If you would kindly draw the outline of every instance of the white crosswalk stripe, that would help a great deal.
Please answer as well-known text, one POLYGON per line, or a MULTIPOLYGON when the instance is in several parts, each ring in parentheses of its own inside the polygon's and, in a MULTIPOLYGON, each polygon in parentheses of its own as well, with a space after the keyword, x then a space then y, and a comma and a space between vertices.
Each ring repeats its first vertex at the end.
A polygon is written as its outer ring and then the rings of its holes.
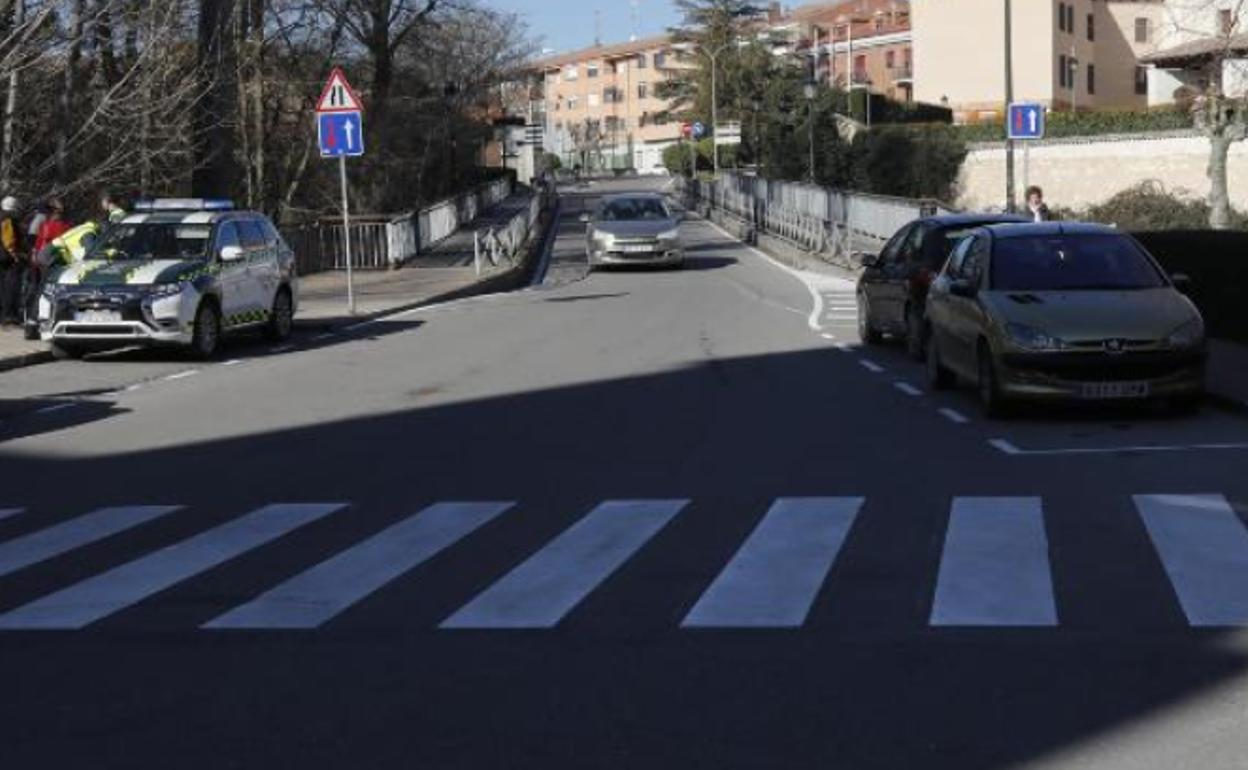
MULTIPOLYGON (((81 629, 149 599, 153 609, 163 600, 158 594, 222 566, 221 579, 228 579, 231 561, 340 510, 345 504, 271 504, 123 563, 42 596, 17 596, 9 587, 27 584, 18 571, 55 558, 73 559, 75 550, 102 546, 105 539, 181 510, 180 506, 123 506, 100 509, 0 543, 0 576, 3 600, 0 630, 81 629)), ((687 629, 801 628, 825 590, 851 590, 833 569, 846 551, 872 541, 849 536, 872 509, 869 497, 781 497, 770 505, 743 542, 713 559, 719 571, 707 586, 703 573, 674 573, 672 590, 696 598, 678 626, 687 629)), ((940 547, 912 553, 917 574, 932 575, 931 604, 914 622, 921 626, 981 628, 1054 627, 1064 621, 1054 583, 1044 501, 1039 497, 955 497, 940 547)), ((445 551, 474 548, 474 534, 515 506, 514 502, 437 502, 364 538, 338 547, 329 555, 283 581, 242 584, 229 595, 253 598, 217 608, 203 629, 316 629, 335 619, 347 620, 347 610, 384 590, 397 595, 396 580, 445 551)), ((552 629, 648 546, 691 501, 675 500, 607 500, 598 505, 476 594, 443 597, 459 608, 440 623, 443 629, 552 629)), ((1162 606, 1175 597, 1190 627, 1248 627, 1248 525, 1223 494, 1151 494, 1132 497, 1136 514, 1152 545, 1145 556, 1161 566, 1151 587, 1162 606)), ((855 552, 855 565, 871 564, 872 554, 855 552)), ((1082 591, 1077 572, 1062 582, 1082 591)))
POLYGON ((315 628, 455 543, 510 508, 514 503, 450 503, 436 504, 283 583, 255 599, 205 624, 205 628, 315 628))
POLYGON ((624 500, 603 503, 442 623, 442 628, 551 628, 657 533, 688 503, 684 500, 624 500))
POLYGON ((1238 626, 1248 625, 1248 530, 1222 495, 1139 495, 1134 500, 1190 624, 1201 627, 1238 626))
POLYGON ((816 596, 844 541, 863 502, 863 498, 786 498, 776 502, 730 562, 702 596, 683 621, 684 627, 798 627, 802 625, 816 596))
POLYGON ((6 575, 81 547, 104 539, 177 510, 177 506, 132 506, 104 508, 13 540, 0 544, 0 576, 6 575))
POLYGON ((931 616, 931 624, 937 626, 1053 626, 1058 622, 1049 564, 1048 548, 1040 499, 1032 497, 1015 498, 956 498, 950 517, 931 616))
POLYGON ((344 504, 278 504, 265 507, 232 521, 51 594, 0 616, 0 629, 79 629, 132 605, 158 592, 199 574, 342 508, 344 504))

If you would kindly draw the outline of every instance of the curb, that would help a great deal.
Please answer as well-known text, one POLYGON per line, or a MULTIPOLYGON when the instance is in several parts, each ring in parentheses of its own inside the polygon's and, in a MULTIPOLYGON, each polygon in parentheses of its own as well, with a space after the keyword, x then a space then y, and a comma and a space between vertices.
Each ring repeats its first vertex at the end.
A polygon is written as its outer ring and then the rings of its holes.
POLYGON ((42 350, 0 358, 0 372, 3 372, 36 365, 53 362, 55 358, 50 350, 42 350))

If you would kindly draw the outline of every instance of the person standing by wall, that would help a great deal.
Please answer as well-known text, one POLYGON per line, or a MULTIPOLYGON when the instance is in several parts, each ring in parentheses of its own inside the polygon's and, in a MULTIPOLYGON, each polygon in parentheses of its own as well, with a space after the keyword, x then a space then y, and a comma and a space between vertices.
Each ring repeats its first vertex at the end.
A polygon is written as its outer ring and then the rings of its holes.
POLYGON ((1026 196, 1028 209, 1035 222, 1043 222, 1052 221, 1054 217, 1044 200, 1044 194, 1041 187, 1033 185, 1029 187, 1026 192, 1026 196))

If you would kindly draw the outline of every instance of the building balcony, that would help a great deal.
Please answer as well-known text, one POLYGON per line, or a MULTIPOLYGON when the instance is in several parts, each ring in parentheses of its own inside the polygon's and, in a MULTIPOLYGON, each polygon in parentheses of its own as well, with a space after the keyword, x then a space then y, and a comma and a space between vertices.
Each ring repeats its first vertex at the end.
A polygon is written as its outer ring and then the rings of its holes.
POLYGON ((892 81, 897 84, 909 83, 913 83, 914 78, 913 67, 911 64, 898 67, 889 68, 889 75, 892 81))

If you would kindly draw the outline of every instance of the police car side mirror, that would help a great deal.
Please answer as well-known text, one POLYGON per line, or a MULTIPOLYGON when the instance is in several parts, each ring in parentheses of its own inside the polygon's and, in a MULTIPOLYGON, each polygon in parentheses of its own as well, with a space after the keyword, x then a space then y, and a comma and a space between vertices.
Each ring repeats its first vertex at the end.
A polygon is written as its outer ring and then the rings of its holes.
POLYGON ((222 262, 233 262, 242 260, 245 255, 242 246, 233 245, 223 247, 220 251, 220 258, 222 262))

